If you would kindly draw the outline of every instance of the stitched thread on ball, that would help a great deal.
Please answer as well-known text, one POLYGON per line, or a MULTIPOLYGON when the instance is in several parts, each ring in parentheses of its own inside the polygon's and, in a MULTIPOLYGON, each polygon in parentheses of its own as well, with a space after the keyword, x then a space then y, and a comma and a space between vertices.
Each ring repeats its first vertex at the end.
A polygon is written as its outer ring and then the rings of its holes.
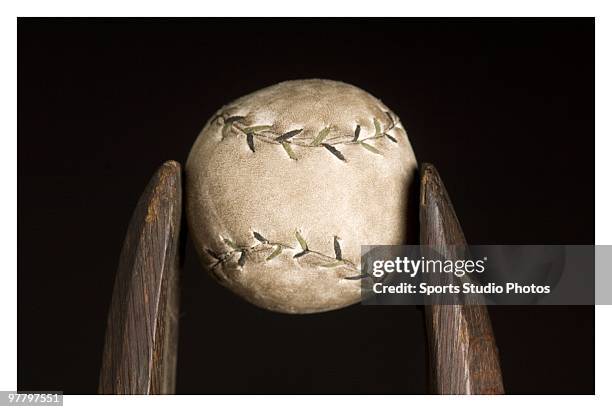
POLYGON ((347 162, 346 156, 335 146, 346 145, 358 145, 366 150, 378 155, 384 155, 380 149, 366 142, 385 138, 394 143, 398 143, 397 139, 388 133, 395 128, 398 123, 390 112, 386 110, 387 121, 384 128, 376 117, 372 119, 375 131, 373 136, 361 138, 361 125, 357 124, 353 134, 329 135, 335 130, 335 126, 329 126, 322 129, 313 137, 302 136, 303 129, 296 129, 280 133, 274 131, 272 125, 248 125, 243 122, 248 116, 231 115, 226 112, 218 114, 211 119, 209 125, 218 124, 219 119, 223 121, 221 136, 222 140, 229 137, 233 134, 239 136, 244 136, 247 145, 252 152, 256 151, 256 141, 263 143, 281 145, 290 159, 298 161, 298 157, 294 150, 294 146, 309 148, 324 148, 339 160, 347 162))
POLYGON ((299 230, 295 230, 295 237, 300 246, 300 250, 290 245, 278 242, 271 241, 258 232, 253 232, 253 237, 258 243, 250 246, 240 245, 228 238, 223 238, 224 243, 232 250, 226 252, 220 253, 214 251, 210 249, 205 249, 206 253, 217 261, 209 267, 213 269, 220 265, 224 265, 236 259, 238 266, 242 267, 246 264, 246 260, 249 254, 265 250, 271 251, 265 259, 266 262, 274 259, 278 256, 285 250, 293 250, 298 252, 293 255, 293 259, 299 259, 307 255, 315 256, 320 261, 314 265, 323 268, 335 268, 343 266, 350 271, 356 273, 356 276, 345 277, 345 279, 352 280, 362 279, 359 270, 353 262, 343 257, 340 243, 340 239, 337 235, 333 237, 334 256, 333 257, 309 248, 308 244, 301 234, 299 230))

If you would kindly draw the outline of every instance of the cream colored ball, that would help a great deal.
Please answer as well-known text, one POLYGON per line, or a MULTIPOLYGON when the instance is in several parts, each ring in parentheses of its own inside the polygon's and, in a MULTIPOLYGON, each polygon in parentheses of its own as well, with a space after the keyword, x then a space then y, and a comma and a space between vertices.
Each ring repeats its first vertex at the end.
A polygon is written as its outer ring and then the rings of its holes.
POLYGON ((282 82, 242 97, 222 108, 208 121, 192 148, 186 164, 186 205, 189 231, 201 260, 218 282, 257 306, 284 313, 314 313, 341 308, 360 301, 360 251, 362 245, 403 244, 416 228, 408 218, 418 205, 409 203, 409 190, 415 182, 417 163, 406 132, 397 116, 379 100, 363 90, 342 82, 313 79, 282 82))

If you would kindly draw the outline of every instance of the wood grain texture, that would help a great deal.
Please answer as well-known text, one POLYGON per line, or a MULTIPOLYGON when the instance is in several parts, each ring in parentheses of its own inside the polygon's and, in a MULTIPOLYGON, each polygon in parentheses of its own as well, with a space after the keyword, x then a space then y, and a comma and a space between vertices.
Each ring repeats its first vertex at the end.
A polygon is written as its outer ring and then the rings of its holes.
MULTIPOLYGON (((504 394, 499 357, 487 309, 479 295, 446 295, 444 304, 438 304, 440 297, 434 297, 426 303, 425 312, 430 354, 430 375, 432 391, 438 394, 504 394)), ((450 200, 442 181, 435 167, 425 163, 421 167, 420 205, 420 243, 428 250, 434 249, 447 259, 460 258, 461 249, 456 246, 466 246, 466 241, 450 200)), ((454 280, 459 283, 467 280, 465 276, 454 280)))
POLYGON ((178 334, 179 268, 179 241, 182 201, 181 165, 169 160, 159 168, 146 187, 133 213, 124 242, 118 266, 108 319, 98 393, 105 394, 174 394, 178 334))

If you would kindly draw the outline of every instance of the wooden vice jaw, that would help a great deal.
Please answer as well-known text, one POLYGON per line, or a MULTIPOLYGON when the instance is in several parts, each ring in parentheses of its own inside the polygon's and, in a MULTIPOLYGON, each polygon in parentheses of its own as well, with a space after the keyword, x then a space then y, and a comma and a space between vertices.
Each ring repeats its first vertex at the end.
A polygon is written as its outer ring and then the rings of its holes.
MULTIPOLYGON (((122 248, 108 318, 98 392, 102 394, 175 394, 176 365, 178 342, 179 278, 179 244, 181 236, 182 192, 181 166, 178 162, 168 161, 161 166, 150 180, 133 213, 122 248)), ((430 357, 430 384, 432 392, 438 394, 504 394, 499 358, 486 306, 476 298, 469 298, 455 304, 438 304, 431 302, 425 306, 425 311, 430 357)), ((423 164, 420 171, 420 199, 419 203, 420 245, 434 247, 449 255, 454 253, 448 245, 465 245, 466 241, 441 178, 433 165, 423 164)))
MULTIPOLYGON (((430 381, 433 393, 444 394, 504 394, 501 370, 498 353, 486 305, 478 295, 450 295, 451 302, 448 296, 444 296, 445 304, 436 304, 435 299, 425 304, 425 319, 427 328, 430 357, 430 381)), ((447 192, 437 171, 432 164, 423 164, 420 171, 419 217, 420 223, 420 243, 422 247, 434 249, 445 258, 456 259, 460 249, 468 245, 447 192)))
POLYGON ((98 392, 102 394, 173 394, 175 389, 175 375, 178 341, 179 279, 179 243, 182 203, 181 165, 176 162, 170 161, 163 164, 152 177, 140 198, 131 218, 120 256, 108 318, 98 392))

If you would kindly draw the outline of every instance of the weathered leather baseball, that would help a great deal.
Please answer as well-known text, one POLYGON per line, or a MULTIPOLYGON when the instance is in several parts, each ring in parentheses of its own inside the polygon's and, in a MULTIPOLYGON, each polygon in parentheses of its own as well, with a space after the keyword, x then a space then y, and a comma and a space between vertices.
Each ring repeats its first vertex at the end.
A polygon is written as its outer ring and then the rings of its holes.
POLYGON ((359 88, 337 81, 312 79, 284 82, 247 95, 222 108, 207 123, 194 144, 186 164, 186 206, 190 233, 202 261, 220 283, 257 306, 276 311, 290 313, 320 312, 344 307, 360 301, 360 245, 403 244, 410 230, 407 218, 410 208, 418 207, 408 203, 408 191, 415 177, 417 163, 406 133, 397 116, 379 100, 359 88))

